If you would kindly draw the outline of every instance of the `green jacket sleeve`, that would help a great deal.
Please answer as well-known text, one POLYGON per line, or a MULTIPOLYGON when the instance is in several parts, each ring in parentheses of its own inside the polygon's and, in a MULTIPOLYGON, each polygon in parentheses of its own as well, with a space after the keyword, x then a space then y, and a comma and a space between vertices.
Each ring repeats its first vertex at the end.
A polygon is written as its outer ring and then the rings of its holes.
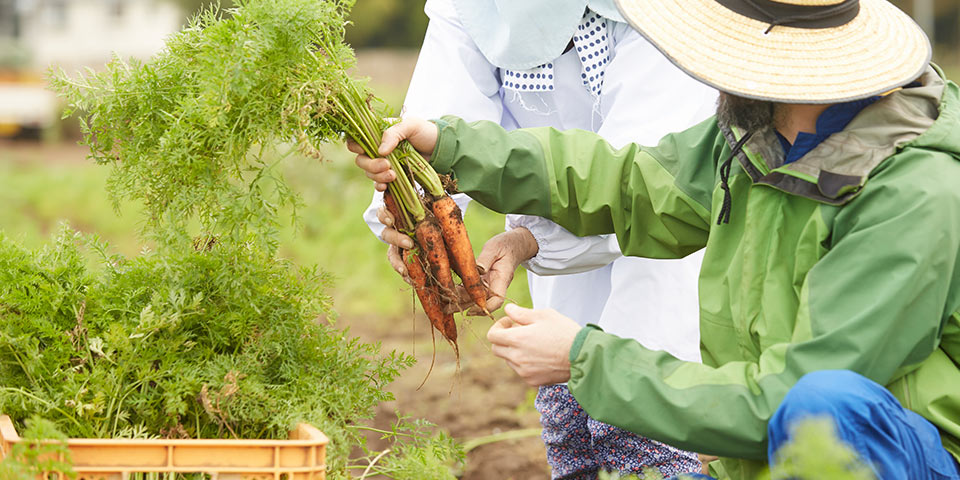
POLYGON ((648 350, 635 341, 619 338, 595 329, 583 329, 571 350, 571 392, 591 417, 692 451, 750 459, 765 459, 767 422, 790 388, 807 372, 830 369, 850 369, 885 386, 899 371, 924 360, 938 347, 941 331, 959 306, 960 266, 957 259, 960 246, 960 199, 955 191, 960 182, 956 160, 946 155, 910 152, 887 160, 874 174, 857 199, 842 207, 821 206, 832 234, 824 254, 808 273, 800 291, 801 304, 796 317, 783 322, 795 325, 791 340, 765 346, 755 361, 732 361, 716 367, 677 360, 666 353, 648 350))
POLYGON ((452 116, 436 121, 440 131, 438 142, 430 161, 439 173, 453 172, 459 190, 491 209, 504 213, 531 214, 549 218, 579 236, 616 233, 624 255, 666 258, 682 257, 704 247, 709 229, 711 197, 716 180, 716 159, 719 151, 727 147, 718 132, 715 121, 711 119, 685 132, 668 136, 655 148, 643 148, 633 144, 617 151, 595 134, 581 130, 559 131, 547 128, 527 129, 508 132, 492 122, 467 123, 452 116), (703 163, 679 162, 680 158, 704 158, 703 163))

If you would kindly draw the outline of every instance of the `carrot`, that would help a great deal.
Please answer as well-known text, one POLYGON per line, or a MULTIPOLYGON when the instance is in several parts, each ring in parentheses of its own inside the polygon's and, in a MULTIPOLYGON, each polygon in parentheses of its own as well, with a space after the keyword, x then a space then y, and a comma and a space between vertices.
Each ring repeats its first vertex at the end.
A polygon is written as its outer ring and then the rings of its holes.
MULTIPOLYGON (((408 275, 427 317, 431 324, 430 332, 433 345, 433 353, 430 366, 422 382, 417 388, 418 391, 430 376, 436 361, 436 352, 435 325, 442 324, 444 313, 442 304, 437 296, 435 291, 429 288, 428 280, 419 256, 411 250, 401 250, 403 260, 406 265, 408 275)), ((391 208, 388 203, 387 209, 391 208)))
POLYGON ((435 282, 445 300, 456 298, 456 293, 449 261, 440 226, 433 216, 429 216, 415 226, 415 236, 423 255, 430 278, 435 282))
POLYGON ((464 287, 472 299, 482 310, 485 314, 489 314, 486 307, 487 290, 481 279, 467 231, 463 222, 461 210, 453 199, 448 196, 444 196, 432 202, 431 209, 440 225, 449 256, 451 265, 460 277, 464 287))
POLYGON ((436 285, 431 284, 423 265, 422 258, 411 250, 403 250, 403 257, 407 270, 424 310, 433 327, 440 331, 447 340, 456 348, 457 330, 453 314, 445 312, 445 305, 436 285))
POLYGON ((401 213, 400 209, 394 196, 390 190, 384 192, 383 200, 387 210, 394 218, 394 224, 399 231, 404 232, 408 231, 409 227, 405 224, 405 220, 401 213))

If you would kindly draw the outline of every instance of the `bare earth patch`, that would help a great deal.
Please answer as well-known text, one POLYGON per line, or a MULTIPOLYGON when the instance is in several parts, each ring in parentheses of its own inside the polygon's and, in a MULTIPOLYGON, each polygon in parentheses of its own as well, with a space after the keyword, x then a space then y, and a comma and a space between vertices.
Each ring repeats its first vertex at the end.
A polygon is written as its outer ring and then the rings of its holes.
MULTIPOLYGON (((352 332, 366 341, 381 340, 386 348, 415 352, 418 362, 390 387, 397 399, 393 402, 381 404, 374 426, 388 430, 395 417, 395 411, 429 420, 447 431, 460 442, 504 432, 540 428, 539 417, 531 402, 536 391, 523 383, 505 363, 491 354, 484 339, 490 321, 485 318, 472 318, 463 323, 459 318, 461 345, 461 362, 459 374, 451 347, 438 336, 436 365, 423 387, 417 390, 430 365, 431 343, 427 319, 418 312, 416 319, 416 332, 409 316, 389 321, 379 318, 360 318, 342 319, 337 323, 350 326, 352 332)), ((515 440, 507 440, 478 446, 469 452, 461 477, 466 480, 511 480, 549 478, 545 449, 539 436, 528 436, 515 440)), ((367 438, 372 446, 377 446, 376 434, 367 438)))

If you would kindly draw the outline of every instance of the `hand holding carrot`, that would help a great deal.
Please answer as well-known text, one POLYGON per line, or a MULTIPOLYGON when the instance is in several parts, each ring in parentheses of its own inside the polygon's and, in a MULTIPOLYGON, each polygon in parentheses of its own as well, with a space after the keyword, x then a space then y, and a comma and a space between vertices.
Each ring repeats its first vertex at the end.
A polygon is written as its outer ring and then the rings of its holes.
MULTIPOLYGON (((438 129, 436 125, 426 120, 410 118, 402 120, 384 131, 378 151, 382 157, 389 155, 399 145, 401 141, 405 140, 426 158, 433 152, 438 136, 438 129)), ((366 155, 362 147, 354 141, 348 141, 347 146, 351 152, 358 154, 356 161, 357 166, 364 170, 369 178, 374 181, 376 190, 383 192, 388 184, 396 179, 396 174, 391 170, 389 162, 384 158, 371 158, 366 155)))
MULTIPOLYGON (((484 245, 477 259, 477 265, 483 272, 482 279, 489 289, 486 307, 491 312, 503 305, 507 289, 512 281, 517 267, 523 262, 535 256, 538 250, 538 244, 527 228, 520 227, 491 237, 484 245)), ((383 206, 378 212, 378 220, 386 226, 382 234, 382 239, 390 245, 387 255, 388 260, 395 271, 408 280, 408 273, 401 255, 401 249, 413 248, 413 240, 408 236, 401 233, 393 227, 395 219, 383 206)), ((471 305, 471 299, 464 289, 458 289, 461 305, 471 305)), ((471 315, 480 315, 484 313, 474 307, 467 311, 471 315)))
POLYGON ((510 304, 505 307, 506 316, 494 324, 488 331, 487 338, 491 342, 494 355, 504 359, 526 383, 532 386, 549 385, 568 381, 570 377, 569 351, 577 334, 582 328, 572 320, 553 310, 533 310, 510 304))
POLYGON ((457 328, 452 313, 473 305, 484 314, 489 314, 487 307, 488 290, 482 279, 459 208, 447 192, 441 179, 422 152, 433 152, 439 136, 437 125, 423 120, 407 119, 383 130, 380 145, 374 148, 371 141, 375 138, 367 134, 348 142, 348 149, 357 154, 356 163, 374 183, 377 190, 384 192, 384 209, 378 212, 379 219, 387 228, 381 237, 391 245, 387 255, 393 267, 412 285, 431 324, 457 349, 457 328), (468 302, 462 302, 461 290, 467 291, 468 302), (462 282, 457 286, 453 275, 454 271, 462 282), (398 149, 404 140, 409 145, 398 149), (378 155, 384 158, 371 158, 378 155))
MULTIPOLYGON (((488 311, 493 311, 503 305, 507 289, 512 281, 517 267, 523 262, 535 256, 539 248, 536 240, 527 228, 520 227, 494 236, 485 243, 477 259, 477 265, 484 271, 483 279, 490 291, 490 296, 487 302, 488 311)), ((479 312, 470 311, 471 315, 479 312)))

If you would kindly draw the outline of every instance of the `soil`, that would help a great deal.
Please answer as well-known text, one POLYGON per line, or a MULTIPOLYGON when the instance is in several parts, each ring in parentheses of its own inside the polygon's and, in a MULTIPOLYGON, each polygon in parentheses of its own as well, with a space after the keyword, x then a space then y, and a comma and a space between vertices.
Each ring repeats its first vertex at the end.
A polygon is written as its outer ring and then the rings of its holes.
MULTIPOLYGON (((418 312, 414 323, 409 317, 386 321, 381 318, 341 318, 337 324, 349 325, 352 333, 367 341, 381 341, 385 350, 395 349, 416 355, 417 364, 401 376, 390 388, 397 400, 380 405, 374 427, 388 430, 396 418, 395 411, 434 422, 461 442, 505 432, 521 432, 529 436, 513 440, 504 440, 479 446, 469 451, 458 475, 465 480, 510 480, 550 478, 544 446, 535 430, 540 429, 539 416, 533 405, 536 390, 528 386, 502 361, 491 354, 485 336, 490 320, 486 318, 472 318, 460 322, 460 365, 458 369, 452 347, 437 333, 437 359, 432 371, 421 388, 417 389, 429 370, 432 351, 428 320, 418 312)), ((377 447, 379 439, 374 434, 367 439, 371 447, 377 447)))

